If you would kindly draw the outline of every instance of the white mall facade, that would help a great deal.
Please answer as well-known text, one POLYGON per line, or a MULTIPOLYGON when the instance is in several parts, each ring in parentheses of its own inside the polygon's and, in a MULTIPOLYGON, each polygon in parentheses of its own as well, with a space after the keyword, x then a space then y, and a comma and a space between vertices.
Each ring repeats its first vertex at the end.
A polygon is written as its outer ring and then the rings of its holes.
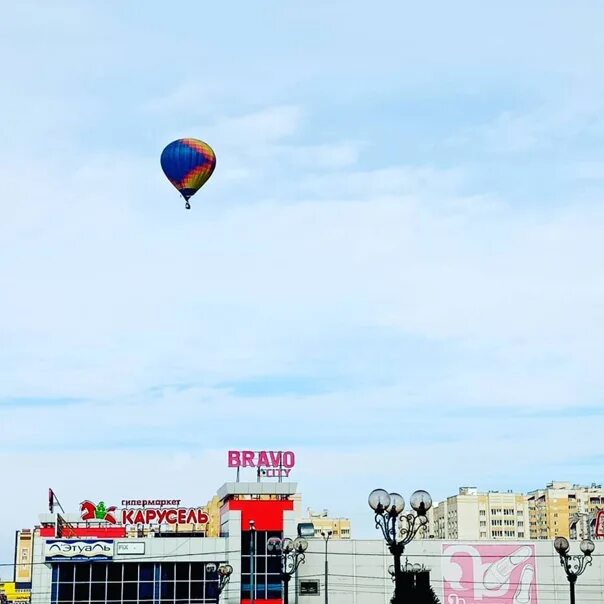
MULTIPOLYGON (((33 547, 31 584, 32 604, 74 604, 84 602, 102 604, 205 604, 218 602, 242 604, 282 603, 283 594, 278 561, 266 548, 269 537, 296 537, 301 513, 296 483, 227 483, 217 492, 220 499, 220 537, 159 533, 143 537, 112 534, 91 528, 93 523, 78 522, 77 514, 64 518, 79 534, 57 534, 57 514, 42 514, 33 547), (215 568, 224 562, 233 566, 233 574, 221 594, 215 568), (251 549, 252 534, 256 545, 251 549)), ((424 540, 415 540, 407 546, 403 562, 422 566, 429 574, 430 583, 442 604, 567 604, 569 596, 569 585, 551 541, 424 540)), ((329 540, 326 550, 324 539, 310 537, 304 561, 290 582, 289 603, 316 604, 325 601, 325 558, 327 554, 330 604, 388 604, 394 587, 388 571, 393 559, 383 540, 329 540)), ((604 541, 598 540, 592 563, 577 582, 577 602, 604 602, 604 541)), ((578 542, 571 542, 571 553, 579 553, 578 542)))

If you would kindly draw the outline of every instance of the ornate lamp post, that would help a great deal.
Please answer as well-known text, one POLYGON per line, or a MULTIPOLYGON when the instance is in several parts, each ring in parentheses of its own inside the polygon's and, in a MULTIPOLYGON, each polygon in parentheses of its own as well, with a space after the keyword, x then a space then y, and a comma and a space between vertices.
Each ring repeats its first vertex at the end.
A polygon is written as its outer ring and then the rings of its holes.
POLYGON ((570 547, 569 541, 564 537, 557 537, 554 542, 554 546, 560 557, 560 562, 565 571, 570 589, 570 603, 575 604, 575 585, 578 578, 592 562, 592 554, 595 548, 594 542, 589 539, 581 540, 580 547, 583 555, 568 555, 570 547))
MULTIPOLYGON (((426 570, 424 564, 411 564, 407 562, 404 567, 403 572, 416 574, 426 570)), ((394 583, 395 577, 394 565, 390 565, 388 568, 388 572, 390 575, 394 583)))
POLYGON ((289 600, 289 582, 301 563, 305 562, 305 552, 308 547, 308 542, 303 538, 299 537, 294 540, 287 538, 272 537, 267 542, 267 550, 269 554, 280 557, 281 565, 280 576, 284 587, 283 600, 284 604, 288 604, 289 600))
POLYGON ((426 526, 428 522, 426 514, 432 505, 431 495, 423 490, 418 490, 413 493, 410 500, 411 511, 405 514, 405 500, 399 493, 389 493, 382 489, 376 489, 370 493, 368 503, 375 513, 376 528, 381 530, 394 559, 394 563, 391 574, 395 584, 394 600, 398 602, 402 595, 402 583, 401 560, 406 545, 414 539, 420 529, 426 526))
POLYGON ((233 567, 229 564, 222 564, 217 567, 214 563, 210 563, 206 565, 206 571, 210 573, 218 572, 218 582, 219 580, 218 589, 218 594, 217 602, 220 596, 220 595, 228 583, 233 572, 233 567))
POLYGON ((321 531, 321 535, 324 540, 325 544, 324 574, 324 579, 325 595, 324 600, 325 604, 328 604, 328 542, 333 533, 332 530, 327 529, 329 530, 321 531))

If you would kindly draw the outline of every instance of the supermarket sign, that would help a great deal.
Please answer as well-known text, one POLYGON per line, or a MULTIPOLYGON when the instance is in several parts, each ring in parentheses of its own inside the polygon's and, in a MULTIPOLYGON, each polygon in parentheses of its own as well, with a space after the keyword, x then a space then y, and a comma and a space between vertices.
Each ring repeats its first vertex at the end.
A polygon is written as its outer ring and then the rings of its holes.
POLYGON ((114 552, 114 543, 110 540, 47 540, 45 543, 45 560, 101 560, 112 559, 114 552))
POLYGON ((132 506, 128 507, 106 506, 105 502, 101 501, 97 504, 89 500, 83 501, 80 505, 81 518, 85 521, 101 520, 114 525, 157 525, 166 524, 170 525, 187 524, 207 524, 209 520, 207 512, 201 508, 189 508, 180 506, 180 500, 144 500, 123 500, 121 505, 132 506))

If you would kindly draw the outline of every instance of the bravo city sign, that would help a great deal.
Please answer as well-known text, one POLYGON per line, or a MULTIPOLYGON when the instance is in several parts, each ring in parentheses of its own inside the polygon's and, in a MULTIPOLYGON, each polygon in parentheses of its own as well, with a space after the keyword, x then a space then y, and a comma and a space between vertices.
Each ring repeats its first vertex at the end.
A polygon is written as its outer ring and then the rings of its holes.
POLYGON ((235 468, 239 471, 240 468, 256 468, 259 476, 274 477, 280 478, 289 477, 292 469, 295 465, 296 460, 295 453, 291 451, 276 451, 264 450, 260 451, 244 450, 230 450, 228 453, 228 468, 235 468))

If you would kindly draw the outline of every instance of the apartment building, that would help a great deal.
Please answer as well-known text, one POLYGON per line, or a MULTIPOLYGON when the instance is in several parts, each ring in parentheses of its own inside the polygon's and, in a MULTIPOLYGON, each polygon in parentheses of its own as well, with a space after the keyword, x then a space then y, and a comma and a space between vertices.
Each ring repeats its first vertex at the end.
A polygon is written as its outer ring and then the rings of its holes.
POLYGON ((438 539, 471 540, 520 540, 529 538, 529 512, 526 497, 520 493, 491 491, 482 493, 475 487, 461 487, 458 494, 450 497, 436 505, 432 514, 429 536, 438 539))
POLYGON ((530 539, 552 539, 558 536, 564 536, 568 538, 578 538, 593 537, 593 530, 598 510, 604 509, 604 490, 601 485, 595 484, 585 486, 559 481, 551 481, 545 488, 532 491, 527 494, 530 522, 530 539))
POLYGON ((351 521, 347 518, 334 518, 329 516, 328 510, 324 510, 317 512, 307 509, 307 517, 300 520, 301 523, 312 523, 314 526, 315 537, 321 537, 321 533, 330 530, 332 533, 330 538, 335 539, 351 539, 351 521))

